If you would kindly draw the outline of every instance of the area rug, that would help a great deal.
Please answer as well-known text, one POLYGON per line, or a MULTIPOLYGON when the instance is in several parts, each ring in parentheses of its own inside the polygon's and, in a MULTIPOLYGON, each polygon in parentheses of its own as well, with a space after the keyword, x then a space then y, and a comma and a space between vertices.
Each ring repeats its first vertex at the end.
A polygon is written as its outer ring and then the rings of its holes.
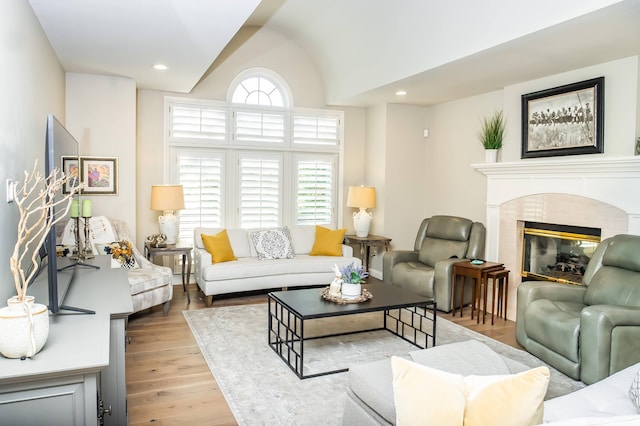
MULTIPOLYGON (((187 311, 183 313, 210 368, 231 409, 240 425, 341 425, 348 372, 300 380, 267 344, 267 304, 256 304, 187 311)), ((305 374, 341 368, 358 363, 382 359, 393 355, 404 356, 417 347, 383 330, 324 339, 313 340, 305 344, 305 374)), ((532 367, 546 364, 524 351, 519 350, 477 333, 439 317, 437 321, 437 345, 473 339, 483 342, 499 353, 532 367)), ((328 334, 342 330, 371 328, 382 321, 380 312, 305 322, 305 333, 328 334)), ((563 395, 585 386, 581 382, 577 382, 551 368, 551 380, 547 398, 563 395)))

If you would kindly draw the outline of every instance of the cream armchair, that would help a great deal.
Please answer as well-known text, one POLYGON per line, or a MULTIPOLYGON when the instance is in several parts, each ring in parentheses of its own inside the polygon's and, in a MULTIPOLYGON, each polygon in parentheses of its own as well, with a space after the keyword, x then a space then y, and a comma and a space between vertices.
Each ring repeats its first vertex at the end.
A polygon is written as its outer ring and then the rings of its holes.
MULTIPOLYGON (((136 262, 140 267, 128 270, 128 277, 131 289, 134 313, 144 310, 157 305, 163 304, 163 314, 168 314, 173 294, 173 271, 168 267, 157 265, 151 262, 138 250, 134 243, 133 248, 134 257, 136 262)), ((124 240, 133 241, 129 235, 128 227, 125 223, 117 220, 110 220, 117 240, 126 239, 124 240)))
MULTIPOLYGON (((453 307, 452 293, 453 285, 453 264, 462 260, 471 259, 480 259, 484 258, 485 236, 485 228, 483 224, 459 217, 451 216, 433 216, 422 221, 418 231, 413 250, 393 250, 385 253, 383 259, 383 280, 390 284, 409 289, 423 296, 434 297, 437 304, 437 309, 449 313, 453 307)), ((469 298, 466 302, 470 301, 471 291, 465 291, 469 298)))
MULTIPOLYGON (((168 314, 173 294, 173 273, 170 268, 157 265, 147 260, 133 243, 133 253, 136 263, 139 267, 127 270, 131 293, 134 313, 162 304, 164 315, 168 314)), ((113 241, 126 240, 133 242, 134 241, 130 236, 126 222, 100 217, 94 219, 110 224, 113 237, 113 241)), ((69 224, 65 231, 65 225, 58 224, 56 228, 59 244, 68 244, 69 224)), ((106 253, 95 248, 95 253, 100 254, 106 253)), ((110 236, 111 232, 104 232, 110 236)), ((112 241, 101 241, 107 243, 112 241)), ((105 244, 94 244, 102 246, 105 244)))

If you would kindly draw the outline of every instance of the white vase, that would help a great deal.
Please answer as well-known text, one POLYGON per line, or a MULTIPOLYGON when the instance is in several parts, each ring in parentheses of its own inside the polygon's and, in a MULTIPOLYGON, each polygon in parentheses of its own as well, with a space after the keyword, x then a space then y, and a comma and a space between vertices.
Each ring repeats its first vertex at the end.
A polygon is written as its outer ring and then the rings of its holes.
POLYGON ((361 284, 343 283, 342 286, 342 298, 348 300, 354 300, 360 298, 361 294, 361 284))
POLYGON ((488 163, 495 163, 497 162, 498 154, 499 149, 485 149, 485 162, 488 163))
POLYGON ((19 301, 16 295, 7 301, 8 306, 0 308, 0 353, 7 358, 13 358, 32 357, 42 349, 48 337, 49 331, 49 316, 47 306, 35 303, 33 296, 26 296, 24 301, 19 301))

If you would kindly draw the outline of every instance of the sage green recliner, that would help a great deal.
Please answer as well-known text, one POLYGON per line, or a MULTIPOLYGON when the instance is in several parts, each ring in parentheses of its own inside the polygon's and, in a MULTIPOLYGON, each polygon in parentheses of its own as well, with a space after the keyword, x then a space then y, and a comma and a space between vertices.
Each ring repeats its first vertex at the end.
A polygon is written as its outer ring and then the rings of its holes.
MULTIPOLYGON (((394 250, 383 253, 383 280, 393 285, 409 289, 420 295, 434 298, 440 311, 451 312, 453 305, 452 293, 453 289, 453 263, 468 259, 480 259, 484 257, 486 231, 483 224, 461 217, 440 215, 424 219, 419 228, 413 250, 394 250)), ((471 300, 470 281, 465 284, 465 297, 467 304, 471 300)))
POLYGON ((518 342, 528 351, 572 378, 591 384, 640 361, 640 236, 630 235, 617 235, 601 242, 591 258, 583 277, 582 285, 563 284, 538 281, 525 281, 519 287, 517 293, 516 337, 518 342))

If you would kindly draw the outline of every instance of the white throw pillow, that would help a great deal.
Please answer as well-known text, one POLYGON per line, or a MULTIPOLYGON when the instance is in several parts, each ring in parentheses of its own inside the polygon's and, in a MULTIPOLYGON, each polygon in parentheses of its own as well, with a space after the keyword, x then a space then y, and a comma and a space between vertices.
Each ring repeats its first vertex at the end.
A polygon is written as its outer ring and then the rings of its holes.
POLYGON ((270 259, 277 259, 294 258, 293 250, 288 229, 284 226, 283 228, 279 228, 256 231, 250 233, 250 237, 258 254, 258 258, 261 260, 270 259))
POLYGON ((551 373, 547 367, 538 367, 521 373, 510 375, 478 376, 464 376, 435 369, 398 357, 392 357, 393 387, 396 410, 396 422, 397 426, 418 425, 458 425, 462 426, 489 425, 495 426, 540 424, 543 419, 543 400, 546 393, 551 373))
POLYGON ((640 412, 640 369, 636 374, 629 390, 629 397, 634 405, 635 405, 636 409, 640 412))

